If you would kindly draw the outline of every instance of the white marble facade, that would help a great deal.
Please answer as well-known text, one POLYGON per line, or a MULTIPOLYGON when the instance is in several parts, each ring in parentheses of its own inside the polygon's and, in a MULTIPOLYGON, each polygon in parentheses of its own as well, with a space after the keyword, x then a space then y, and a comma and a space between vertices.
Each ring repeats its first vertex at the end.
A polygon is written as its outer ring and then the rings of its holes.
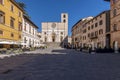
POLYGON ((68 32, 68 14, 66 13, 62 13, 61 16, 61 22, 43 22, 42 25, 42 38, 43 42, 64 42, 65 40, 66 38, 67 40, 68 32))

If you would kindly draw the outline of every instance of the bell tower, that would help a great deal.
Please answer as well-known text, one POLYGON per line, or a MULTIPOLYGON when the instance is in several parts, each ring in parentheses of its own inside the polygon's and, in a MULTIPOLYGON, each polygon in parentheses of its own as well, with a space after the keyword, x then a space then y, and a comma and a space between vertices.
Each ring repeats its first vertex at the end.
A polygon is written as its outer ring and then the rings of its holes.
POLYGON ((66 13, 62 13, 61 16, 61 24, 64 26, 61 26, 63 31, 64 31, 63 34, 63 45, 66 45, 68 41, 68 14, 66 13))
POLYGON ((62 13, 61 16, 61 22, 64 23, 68 24, 68 14, 66 13, 62 13))

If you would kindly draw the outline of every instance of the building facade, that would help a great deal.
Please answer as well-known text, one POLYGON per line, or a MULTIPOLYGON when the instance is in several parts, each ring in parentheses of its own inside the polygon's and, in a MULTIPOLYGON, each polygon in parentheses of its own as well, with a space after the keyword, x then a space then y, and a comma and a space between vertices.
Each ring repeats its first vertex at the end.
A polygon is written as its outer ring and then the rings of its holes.
POLYGON ((61 22, 43 22, 42 25, 42 38, 43 42, 47 42, 48 43, 52 42, 65 43, 63 44, 67 43, 68 31, 68 14, 66 13, 62 13, 61 16, 61 22))
POLYGON ((28 17, 24 16, 23 21, 22 35, 22 44, 23 48, 37 47, 40 47, 40 42, 37 30, 38 28, 28 17))
POLYGON ((110 3, 110 9, 111 7, 110 16, 110 20, 111 24, 110 24, 111 38, 111 47, 114 48, 115 51, 119 50, 117 49, 120 48, 120 0, 103 0, 105 1, 109 1, 110 3))
POLYGON ((80 47, 82 44, 82 33, 83 31, 82 26, 87 22, 92 19, 94 18, 92 17, 86 17, 88 18, 80 19, 72 28, 72 43, 73 47, 80 47))
POLYGON ((120 0, 111 0, 111 45, 113 48, 118 47, 120 48, 120 0))
POLYGON ((21 7, 19 7, 19 5, 14 1, 16 0, 0 0, 0 48, 9 48, 18 47, 16 46, 20 45, 21 41, 22 25, 22 20, 23 16, 22 16, 24 11, 23 11, 21 7))
POLYGON ((75 46, 77 42, 77 47, 83 47, 81 48, 88 47, 92 47, 97 48, 102 47, 100 48, 108 47, 109 49, 110 45, 110 11, 108 10, 109 11, 105 11, 101 13, 95 17, 92 18, 88 20, 81 20, 76 24, 73 26, 73 29, 72 34, 74 34, 73 39, 73 40, 75 43, 74 42, 75 46))

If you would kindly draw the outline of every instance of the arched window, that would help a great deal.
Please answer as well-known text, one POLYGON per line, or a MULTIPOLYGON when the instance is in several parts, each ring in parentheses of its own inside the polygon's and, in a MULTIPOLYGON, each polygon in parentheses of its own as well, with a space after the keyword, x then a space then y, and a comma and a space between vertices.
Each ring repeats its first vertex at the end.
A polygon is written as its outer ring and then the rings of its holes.
POLYGON ((63 15, 63 18, 66 18, 66 15, 63 15))
POLYGON ((66 21, 64 18, 63 22, 65 23, 66 21))

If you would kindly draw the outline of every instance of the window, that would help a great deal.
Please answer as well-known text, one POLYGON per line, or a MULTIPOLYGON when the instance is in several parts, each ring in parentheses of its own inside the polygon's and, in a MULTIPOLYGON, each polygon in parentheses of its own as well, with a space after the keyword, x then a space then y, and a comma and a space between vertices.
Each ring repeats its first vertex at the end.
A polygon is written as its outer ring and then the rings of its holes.
POLYGON ((29 28, 29 33, 31 33, 31 25, 29 28))
POLYGON ((85 35, 85 39, 86 41, 86 37, 85 35))
POLYGON ((100 29, 99 32, 99 34, 103 34, 103 29, 100 29))
POLYGON ((0 35, 3 35, 3 31, 1 29, 0 31, 0 35))
POLYGON ((90 30, 90 26, 89 25, 88 30, 90 30))
POLYGON ((64 18, 63 22, 65 23, 66 21, 64 18))
POLYGON ((99 25, 102 25, 103 23, 103 21, 101 19, 99 22, 99 25))
POLYGON ((92 25, 91 28, 92 30, 94 27, 94 25, 92 25))
POLYGON ((23 23, 19 22, 18 29, 20 31, 22 31, 22 24, 23 23))
POLYGON ((63 18, 66 18, 66 15, 63 15, 63 18))
POLYGON ((115 8, 113 11, 113 16, 114 18, 117 14, 117 10, 115 8))
POLYGON ((24 23, 24 29, 26 32, 26 23, 24 23))
POLYGON ((95 23, 95 27, 99 26, 98 25, 98 23, 95 23))
POLYGON ((84 28, 83 33, 86 33, 88 31, 85 29, 84 28))
POLYGON ((14 37, 14 35, 15 34, 11 33, 11 37, 14 37))
POLYGON ((33 30, 33 36, 34 34, 34 28, 33 30))
POLYGON ((15 19, 12 17, 11 16, 10 23, 11 28, 14 28, 14 23, 15 19))
POLYGON ((28 42, 27 41, 25 36, 24 39, 24 43, 28 42))
POLYGON ((113 31, 117 31, 117 24, 114 24, 113 27, 113 31))
POLYGON ((21 39, 21 35, 19 35, 19 39, 21 39))
POLYGON ((3 4, 3 0, 0 0, 0 4, 3 4))
POLYGON ((0 24, 4 24, 5 22, 5 16, 4 12, 0 11, 0 24))
POLYGON ((12 4, 11 6, 11 10, 13 13, 14 10, 14 6, 12 4))
POLYGON ((21 16, 21 12, 19 10, 18 14, 20 18, 21 16))
POLYGON ((88 37, 90 37, 90 33, 89 32, 88 37))

